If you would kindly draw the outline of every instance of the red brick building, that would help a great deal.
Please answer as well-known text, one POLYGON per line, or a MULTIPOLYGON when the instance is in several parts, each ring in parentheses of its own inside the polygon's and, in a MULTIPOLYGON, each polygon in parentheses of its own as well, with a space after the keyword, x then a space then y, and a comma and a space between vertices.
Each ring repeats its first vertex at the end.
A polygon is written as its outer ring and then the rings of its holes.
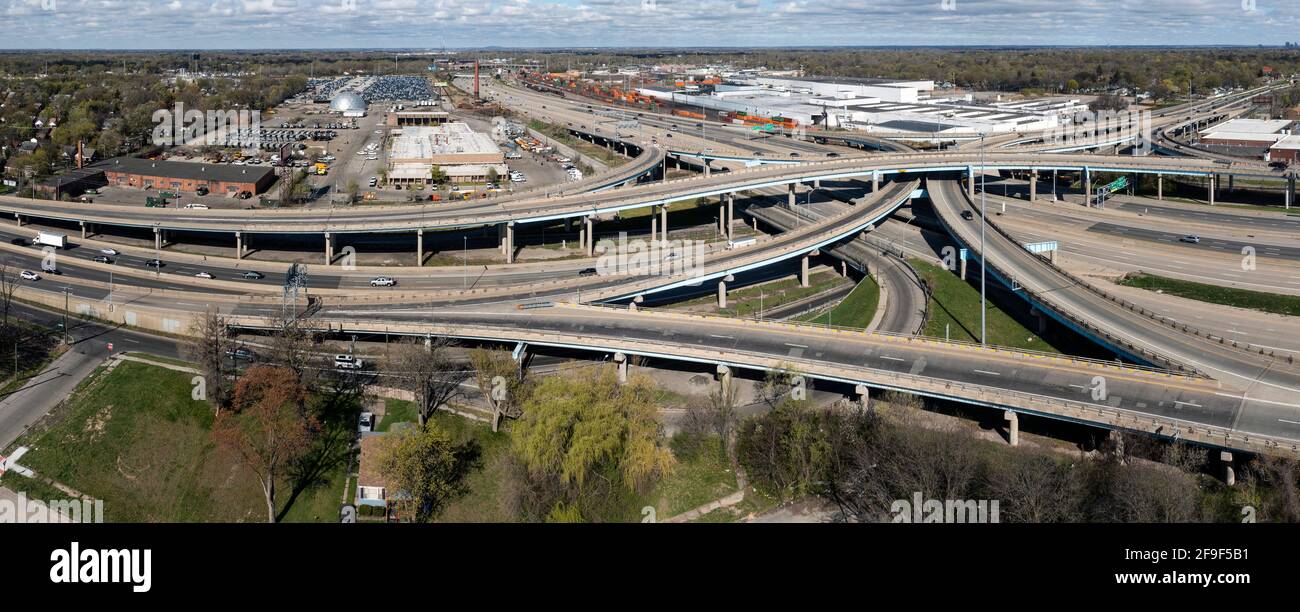
POLYGON ((256 195, 265 192, 277 180, 273 170, 267 167, 203 163, 174 162, 122 157, 111 159, 93 167, 104 170, 109 185, 174 191, 193 192, 204 186, 212 194, 227 194, 245 191, 256 195))

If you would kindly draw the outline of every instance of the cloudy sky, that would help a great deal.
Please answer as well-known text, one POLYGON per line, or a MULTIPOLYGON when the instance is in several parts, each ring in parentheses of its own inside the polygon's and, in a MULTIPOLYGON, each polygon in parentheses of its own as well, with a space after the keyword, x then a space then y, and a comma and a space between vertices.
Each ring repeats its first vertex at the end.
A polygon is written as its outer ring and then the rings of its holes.
POLYGON ((1018 45, 1194 44, 1273 45, 1300 40, 1300 0, 0 0, 0 48, 19 49, 51 48, 390 48, 735 46, 870 45, 1018 45))

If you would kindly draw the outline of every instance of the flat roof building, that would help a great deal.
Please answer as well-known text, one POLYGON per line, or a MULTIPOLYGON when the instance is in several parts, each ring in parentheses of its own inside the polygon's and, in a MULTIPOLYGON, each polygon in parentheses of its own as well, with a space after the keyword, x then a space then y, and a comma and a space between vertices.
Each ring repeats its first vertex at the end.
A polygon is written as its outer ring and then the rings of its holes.
POLYGON ((1290 120, 1272 120, 1236 119, 1221 123, 1201 131, 1199 135, 1200 144, 1245 147, 1270 147, 1290 134, 1288 129, 1292 123, 1290 120))
POLYGON ((215 194, 227 194, 245 191, 254 194, 264 193, 277 179, 272 169, 268 167, 164 161, 125 157, 119 157, 88 167, 104 172, 109 185, 139 188, 194 192, 202 187, 215 194))
POLYGON ((393 164, 421 163, 435 165, 480 164, 504 164, 504 154, 490 136, 473 131, 466 123, 452 122, 439 126, 415 126, 402 128, 393 141, 389 157, 393 164))
POLYGON ((1269 149, 1267 156, 1268 161, 1283 161, 1294 163, 1300 160, 1300 135, 1288 135, 1272 145, 1269 149))

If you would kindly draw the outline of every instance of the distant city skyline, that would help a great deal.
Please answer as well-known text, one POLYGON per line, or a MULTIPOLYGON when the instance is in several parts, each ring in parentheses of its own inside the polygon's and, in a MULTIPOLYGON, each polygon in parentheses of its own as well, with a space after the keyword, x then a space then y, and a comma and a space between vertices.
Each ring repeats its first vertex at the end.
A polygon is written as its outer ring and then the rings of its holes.
POLYGON ((1277 46, 1300 40, 1300 2, 1289 0, 1043 0, 309 0, 0 0, 0 47, 7 49, 234 49, 475 48, 895 46, 993 46, 1198 45, 1277 46))

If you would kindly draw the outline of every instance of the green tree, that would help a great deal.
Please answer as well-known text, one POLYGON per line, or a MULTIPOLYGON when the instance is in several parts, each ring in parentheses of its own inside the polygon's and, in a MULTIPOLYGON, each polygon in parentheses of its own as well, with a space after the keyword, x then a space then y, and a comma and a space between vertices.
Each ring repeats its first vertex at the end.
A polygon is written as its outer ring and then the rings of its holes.
POLYGON ((432 165, 430 172, 430 182, 435 185, 440 185, 446 182, 448 178, 445 172, 437 165, 432 165))
POLYGON ((421 428, 410 428, 388 435, 379 456, 379 471, 383 473, 399 514, 417 522, 428 522, 435 518, 450 502, 468 491, 463 479, 478 463, 480 451, 476 443, 455 444, 449 433, 439 428, 435 422, 428 422, 421 428))
POLYGON ((621 386, 612 367, 603 367, 592 376, 555 376, 541 381, 523 405, 524 415, 514 428, 513 449, 528 481, 523 488, 534 493, 522 506, 532 518, 569 519, 580 517, 589 521, 624 520, 629 509, 625 501, 637 493, 643 492, 674 467, 674 459, 666 446, 661 426, 657 420, 654 388, 648 380, 638 377, 621 386))

